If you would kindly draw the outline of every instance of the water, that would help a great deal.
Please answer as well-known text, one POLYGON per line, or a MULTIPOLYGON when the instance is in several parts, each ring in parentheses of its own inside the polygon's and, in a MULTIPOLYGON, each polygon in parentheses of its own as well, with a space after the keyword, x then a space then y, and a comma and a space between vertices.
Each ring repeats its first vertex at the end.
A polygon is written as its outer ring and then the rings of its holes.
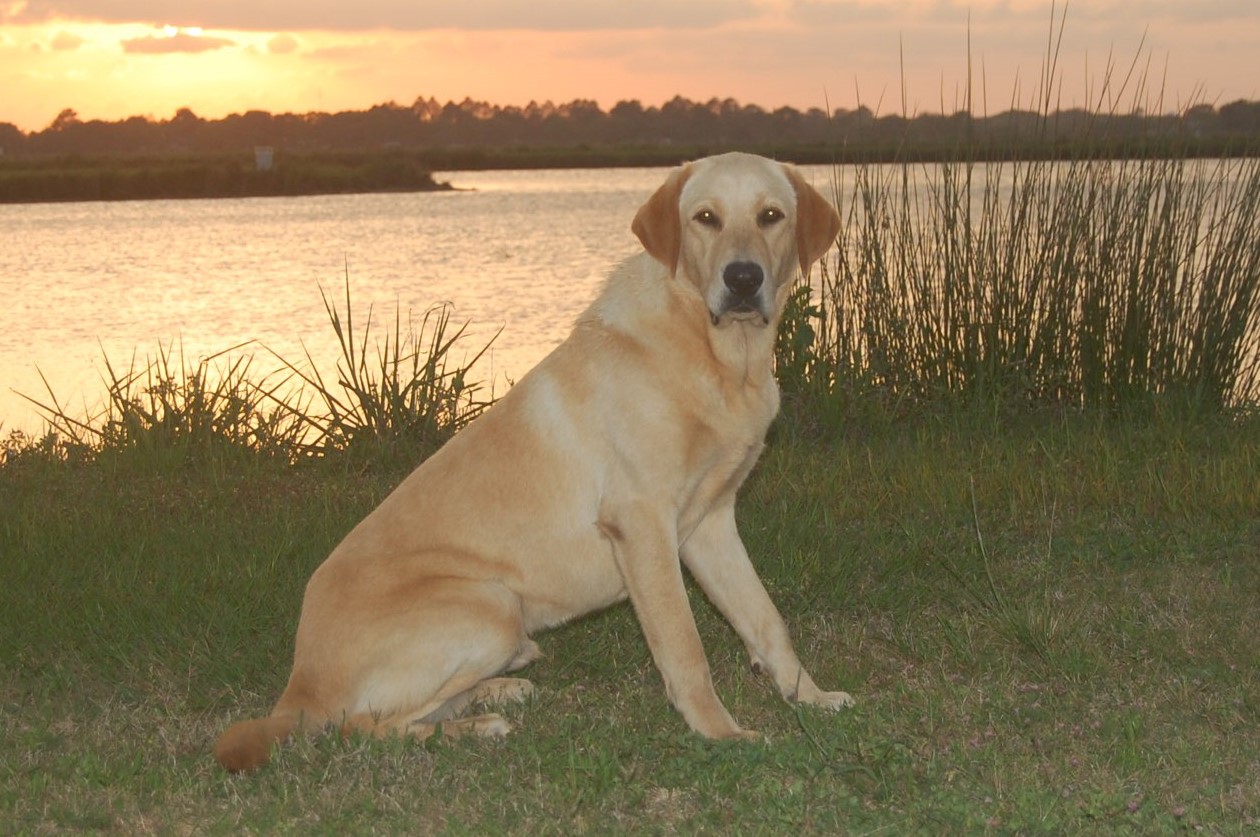
POLYGON ((483 380, 518 379, 566 335, 575 317, 591 299, 612 266, 638 249, 629 227, 633 213, 665 176, 663 169, 449 173, 441 176, 467 192, 0 206, 0 418, 4 430, 37 430, 44 425, 36 409, 13 391, 47 399, 41 372, 70 414, 81 414, 103 401, 104 357, 117 368, 142 367, 165 346, 193 361, 247 342, 261 372, 277 367, 268 350, 298 362, 306 349, 329 370, 338 350, 319 295, 321 285, 342 303, 347 272, 357 318, 365 316, 369 305, 391 328, 396 307, 419 316, 438 301, 454 304, 453 323, 471 322, 465 349, 470 356, 503 327, 479 373, 483 380))

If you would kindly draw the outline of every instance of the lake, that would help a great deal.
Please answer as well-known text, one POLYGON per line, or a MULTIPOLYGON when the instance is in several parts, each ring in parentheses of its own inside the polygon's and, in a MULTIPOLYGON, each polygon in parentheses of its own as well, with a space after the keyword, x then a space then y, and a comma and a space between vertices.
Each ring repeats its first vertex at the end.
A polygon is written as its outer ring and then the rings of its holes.
MULTIPOLYGON (((341 304, 347 275, 356 316, 361 321, 371 306, 378 321, 391 327, 396 309, 419 317, 436 302, 454 305, 452 323, 470 322, 465 350, 470 356, 503 327, 478 372, 501 391, 506 380, 519 378, 563 338, 613 266, 639 248, 628 228, 635 211, 664 177, 666 169, 446 172, 439 177, 466 191, 244 199, 12 205, 0 207, 0 432, 41 429, 39 413, 14 391, 46 399, 41 372, 72 415, 81 415, 104 400, 104 357, 117 369, 141 368, 165 346, 193 361, 248 342, 259 373, 278 367, 268 349, 296 362, 304 358, 304 345, 326 371, 337 358, 336 340, 320 299, 321 285, 341 304)), ((831 170, 810 170, 822 184, 831 170)))

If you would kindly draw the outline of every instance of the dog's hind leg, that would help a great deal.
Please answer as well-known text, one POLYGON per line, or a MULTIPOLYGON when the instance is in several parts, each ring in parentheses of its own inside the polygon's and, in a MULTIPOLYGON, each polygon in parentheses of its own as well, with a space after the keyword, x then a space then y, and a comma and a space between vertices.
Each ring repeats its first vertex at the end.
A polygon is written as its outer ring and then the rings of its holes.
POLYGON ((511 724, 499 714, 495 713, 433 721, 430 716, 417 717, 412 712, 383 718, 372 715, 360 714, 349 718, 341 727, 342 734, 347 735, 356 732, 363 732, 377 738, 385 738, 397 735, 423 740, 433 735, 440 727, 444 736, 455 737, 472 734, 484 737, 504 737, 511 731, 511 724))
MULTIPOLYGON (((522 703, 534 694, 533 684, 528 679, 509 677, 492 677, 481 681, 471 689, 453 697, 435 711, 420 719, 420 722, 432 723, 457 719, 470 705, 497 706, 509 703, 522 703)), ((504 672, 514 672, 526 666, 543 655, 537 644, 528 639, 518 650, 517 655, 504 667, 504 672)))
POLYGON ((511 726, 500 714, 492 713, 463 717, 462 712, 472 705, 500 705, 510 702, 521 703, 533 695, 535 689, 529 680, 521 678, 493 677, 482 681, 472 688, 451 698, 435 711, 422 715, 417 712, 404 713, 387 718, 361 713, 347 720, 342 728, 343 732, 362 731, 377 737, 399 734, 413 736, 423 740, 433 734, 440 725, 444 735, 455 737, 467 734, 474 734, 487 737, 501 737, 510 732, 511 726))
POLYGON ((499 706, 509 703, 522 703, 535 693, 533 685, 527 678, 493 677, 482 681, 472 688, 450 699, 440 708, 422 719, 429 722, 450 720, 460 717, 469 706, 499 706))
POLYGON ((536 644, 526 636, 518 597, 500 583, 451 578, 425 580, 421 592, 398 591, 393 600, 406 600, 408 606, 391 611, 383 606, 363 633, 371 642, 354 639, 355 653, 361 661, 353 679, 359 684, 342 727, 343 731, 363 731, 376 736, 398 734, 428 737, 441 722, 444 734, 504 735, 511 727, 501 716, 491 714, 459 719, 458 714, 473 704, 525 699, 533 690, 527 680, 498 677, 503 672, 520 668, 541 655, 536 644))

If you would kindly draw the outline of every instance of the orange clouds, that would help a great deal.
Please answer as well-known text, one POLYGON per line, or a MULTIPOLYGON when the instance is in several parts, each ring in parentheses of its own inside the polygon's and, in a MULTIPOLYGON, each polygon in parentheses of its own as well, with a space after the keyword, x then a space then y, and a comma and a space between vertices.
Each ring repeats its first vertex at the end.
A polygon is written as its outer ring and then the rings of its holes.
POLYGON ((50 42, 50 46, 52 50, 57 51, 74 50, 83 45, 84 39, 71 33, 64 31, 58 31, 52 38, 50 42))
POLYGON ((226 38, 205 36, 181 30, 160 35, 151 35, 119 41, 124 53, 159 54, 182 53, 199 53, 233 46, 234 42, 226 38))
POLYGON ((267 41, 267 50, 271 53, 277 55, 287 55, 297 52, 300 47, 300 43, 296 38, 288 34, 282 33, 274 36, 267 41))
MULTIPOLYGON (((0 119, 30 130, 44 127, 63 108, 72 107, 85 118, 165 117, 186 106, 205 117, 252 109, 295 112, 361 109, 386 101, 483 99, 501 104, 592 99, 606 108, 625 98, 656 105, 677 94, 699 100, 729 97, 766 107, 857 107, 917 112, 949 110, 970 99, 991 111, 1029 103, 1045 62, 1050 7, 1047 0, 650 0, 638 3, 597 0, 361 0, 357 3, 259 2, 120 0, 0 0, 0 119)), ((1057 65, 1061 106, 1096 106, 1109 61, 1126 68, 1136 55, 1163 97, 1142 106, 1172 108, 1197 98, 1219 103, 1260 96, 1260 8, 1254 0, 1072 0, 1057 65)))

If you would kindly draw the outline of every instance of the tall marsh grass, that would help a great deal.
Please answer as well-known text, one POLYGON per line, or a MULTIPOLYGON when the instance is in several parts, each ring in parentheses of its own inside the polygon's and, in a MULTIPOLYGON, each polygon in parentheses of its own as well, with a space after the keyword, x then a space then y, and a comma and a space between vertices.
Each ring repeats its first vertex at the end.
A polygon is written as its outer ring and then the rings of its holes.
MULTIPOLYGON (((45 396, 23 395, 42 413, 49 426, 43 438, 29 446, 66 460, 80 460, 100 455, 136 454, 145 463, 157 465, 240 453, 287 457, 300 429, 290 405, 277 396, 266 375, 259 384, 253 356, 238 354, 239 346, 193 362, 185 356, 182 345, 158 345, 156 355, 140 361, 134 353, 125 368, 104 357, 105 400, 98 406, 75 414, 62 402, 45 379, 45 396)), ((21 452, 21 433, 11 437, 5 449, 11 458, 21 452)))
POLYGON ((180 465, 240 456, 296 463, 335 458, 356 462, 385 459, 414 465, 484 410, 494 399, 482 396, 483 386, 469 379, 469 371, 494 340, 469 357, 455 358, 467 326, 453 326, 449 305, 434 306, 418 319, 396 309, 392 325, 381 335, 370 309, 356 325, 347 277, 343 311, 321 287, 321 296, 341 354, 330 374, 323 373, 307 351, 304 363, 274 355, 280 367, 260 374, 257 356, 242 346, 193 362, 171 346, 159 347, 157 355, 138 364, 135 355, 125 370, 105 358, 105 403, 81 416, 68 409, 47 385, 44 397, 25 396, 45 417, 49 429, 39 440, 12 433, 0 448, 0 463, 33 453, 68 460, 129 455, 145 466, 180 465))
POLYGON ((1256 403, 1260 396, 1260 160, 1084 160, 865 166, 837 173, 836 199, 845 222, 836 248, 824 262, 812 292, 799 291, 781 361, 789 391, 809 411, 835 420, 876 402, 896 414, 948 404, 1020 411, 1048 406, 1113 413, 1164 405, 1213 414, 1256 403))
POLYGON ((300 392, 308 395, 306 401, 289 401, 291 417, 308 432, 299 434, 293 446, 300 457, 322 457, 333 451, 359 455, 409 458, 422 451, 432 451, 490 405, 494 398, 481 399, 482 384, 469 380, 469 371, 490 347, 493 338, 468 359, 453 360, 454 350, 463 338, 468 324, 453 327, 451 306, 439 305, 426 310, 418 325, 410 316, 405 321, 396 307, 393 325, 376 344, 370 307, 363 328, 356 332, 348 280, 342 313, 321 287, 321 296, 340 351, 335 385, 324 377, 308 351, 305 364, 299 366, 282 359, 284 365, 303 385, 300 392))

